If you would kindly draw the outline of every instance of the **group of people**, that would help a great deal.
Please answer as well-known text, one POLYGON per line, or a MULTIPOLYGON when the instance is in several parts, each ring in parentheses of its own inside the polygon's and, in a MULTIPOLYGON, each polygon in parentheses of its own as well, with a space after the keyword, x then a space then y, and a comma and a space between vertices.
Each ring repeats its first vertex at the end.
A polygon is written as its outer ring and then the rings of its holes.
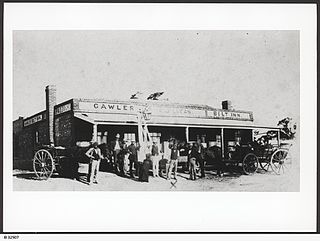
POLYGON ((177 179, 178 160, 180 156, 185 156, 189 167, 190 179, 195 181, 197 177, 197 168, 199 165, 201 172, 201 177, 205 177, 204 166, 204 155, 205 149, 200 141, 192 144, 180 143, 175 139, 168 141, 166 145, 158 143, 158 141, 153 141, 152 145, 148 147, 148 153, 140 152, 141 147, 139 143, 134 141, 127 143, 120 140, 120 135, 117 133, 115 140, 111 142, 109 146, 106 145, 102 146, 95 142, 93 143, 91 148, 87 150, 86 155, 90 160, 88 175, 88 184, 97 184, 100 162, 103 159, 107 161, 113 172, 122 177, 130 176, 132 178, 137 177, 140 182, 148 182, 149 178, 149 170, 152 168, 153 177, 163 177, 169 180, 173 177, 173 179, 177 179), (160 168, 160 163, 163 160, 165 164, 163 169, 160 168))

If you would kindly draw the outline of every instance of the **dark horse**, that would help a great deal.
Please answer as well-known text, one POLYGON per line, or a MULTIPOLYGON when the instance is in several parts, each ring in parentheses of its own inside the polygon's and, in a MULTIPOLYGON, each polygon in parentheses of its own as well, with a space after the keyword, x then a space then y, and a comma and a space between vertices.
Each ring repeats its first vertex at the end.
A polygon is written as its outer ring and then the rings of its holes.
POLYGON ((98 145, 104 158, 105 159, 101 160, 100 166, 101 168, 100 169, 104 171, 116 171, 117 174, 124 175, 125 173, 125 169, 124 169, 126 162, 125 156, 129 153, 128 149, 127 148, 121 149, 122 150, 118 153, 117 158, 118 162, 116 164, 113 156, 113 152, 111 148, 108 144, 104 143, 103 143, 99 145, 98 145))
POLYGON ((220 147, 216 146, 212 146, 208 148, 207 148, 202 156, 206 163, 208 163, 213 164, 217 171, 217 175, 221 176, 225 171, 227 168, 225 164, 222 159, 222 151, 220 147))
POLYGON ((112 170, 113 162, 113 157, 111 149, 106 143, 101 143, 103 144, 98 145, 98 147, 101 151, 101 153, 104 158, 101 160, 100 165, 100 170, 103 171, 110 171, 112 170))

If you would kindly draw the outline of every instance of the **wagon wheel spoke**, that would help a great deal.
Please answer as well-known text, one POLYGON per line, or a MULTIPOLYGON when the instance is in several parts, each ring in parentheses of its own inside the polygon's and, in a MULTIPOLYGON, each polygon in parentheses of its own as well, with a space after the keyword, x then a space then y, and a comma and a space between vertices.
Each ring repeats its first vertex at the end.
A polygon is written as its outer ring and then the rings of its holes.
POLYGON ((37 152, 35 156, 35 158, 36 158, 41 161, 41 154, 37 152))
POLYGON ((43 160, 46 161, 47 159, 47 153, 45 151, 43 154, 43 160))
POLYGON ((44 172, 42 167, 40 170, 40 178, 44 176, 44 172))
POLYGON ((41 164, 41 160, 36 156, 38 155, 35 155, 34 160, 36 160, 40 162, 41 164))
POLYGON ((46 167, 43 168, 45 176, 48 178, 50 173, 50 169, 49 171, 46 167))
POLYGON ((269 171, 270 167, 270 162, 268 161, 263 162, 263 161, 258 162, 260 163, 260 167, 265 171, 269 171))
POLYGON ((34 159, 34 163, 39 165, 43 164, 42 163, 40 160, 36 159, 34 159))

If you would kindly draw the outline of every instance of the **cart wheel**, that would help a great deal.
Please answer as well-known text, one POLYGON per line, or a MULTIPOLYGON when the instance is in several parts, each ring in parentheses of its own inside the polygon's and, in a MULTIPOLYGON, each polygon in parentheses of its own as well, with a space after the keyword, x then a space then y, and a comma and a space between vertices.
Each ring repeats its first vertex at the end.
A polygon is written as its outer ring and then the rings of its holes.
POLYGON ((292 164, 292 159, 290 154, 288 151, 288 150, 279 149, 274 152, 271 157, 271 167, 274 172, 279 175, 279 174, 287 172, 291 168, 292 164))
POLYGON ((52 156, 49 151, 42 149, 35 153, 33 161, 33 168, 36 175, 39 179, 45 180, 49 178, 52 174, 54 169, 54 161, 52 156))
POLYGON ((249 153, 243 158, 242 167, 245 174, 249 175, 255 173, 257 171, 258 167, 259 164, 258 159, 256 155, 252 153, 249 153))
POLYGON ((267 171, 272 170, 271 165, 271 161, 265 160, 267 161, 259 161, 260 166, 263 170, 267 172, 267 171))

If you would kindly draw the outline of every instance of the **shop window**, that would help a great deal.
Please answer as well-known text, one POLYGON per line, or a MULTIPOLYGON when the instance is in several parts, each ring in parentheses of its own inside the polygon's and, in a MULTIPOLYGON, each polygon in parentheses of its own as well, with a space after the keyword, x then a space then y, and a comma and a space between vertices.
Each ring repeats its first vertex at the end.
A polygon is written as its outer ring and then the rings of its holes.
POLYGON ((35 143, 38 144, 39 144, 39 132, 37 131, 35 131, 35 143))
POLYGON ((149 132, 150 136, 152 142, 157 141, 159 143, 160 143, 161 135, 161 133, 150 133, 149 132))
POLYGON ((124 133, 124 141, 127 142, 136 141, 136 137, 135 133, 124 133))
POLYGON ((101 144, 102 142, 102 134, 103 133, 99 132, 97 134, 97 140, 98 144, 101 144))
POLYGON ((107 132, 97 132, 97 140, 98 144, 107 143, 107 132))
POLYGON ((219 147, 221 147, 221 135, 216 135, 216 142, 212 145, 215 145, 219 147))
POLYGON ((235 132, 235 143, 239 145, 241 141, 241 135, 240 130, 239 130, 235 132))
POLYGON ((104 132, 102 136, 101 141, 103 143, 107 143, 107 134, 109 133, 105 132, 104 132))

